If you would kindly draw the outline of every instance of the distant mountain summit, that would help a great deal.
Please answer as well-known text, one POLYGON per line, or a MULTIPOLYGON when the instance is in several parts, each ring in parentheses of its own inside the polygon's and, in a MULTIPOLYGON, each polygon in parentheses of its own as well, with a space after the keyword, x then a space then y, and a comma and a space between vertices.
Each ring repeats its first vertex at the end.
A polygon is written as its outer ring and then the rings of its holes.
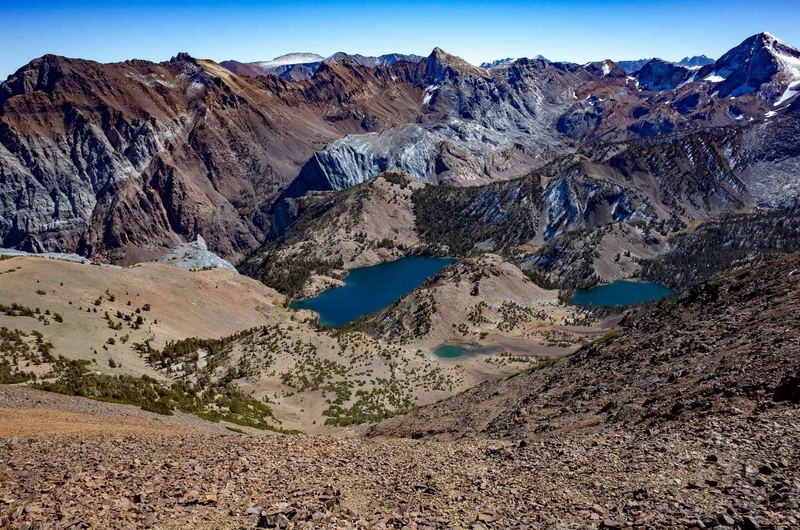
POLYGON ((365 56, 358 54, 350 54, 343 52, 337 52, 326 59, 330 61, 350 61, 362 66, 375 67, 380 65, 389 66, 401 61, 417 63, 424 59, 424 57, 412 54, 405 54, 393 53, 376 56, 365 56))
POLYGON ((632 74, 642 69, 648 63, 654 60, 691 69, 696 69, 708 64, 712 64, 715 60, 703 55, 696 55, 698 56, 686 57, 676 62, 671 62, 658 58, 647 58, 635 60, 624 60, 615 62, 628 74, 632 74))
POLYGON ((495 60, 490 62, 484 62, 480 64, 481 67, 486 69, 514 62, 516 58, 507 57, 509 58, 504 58, 495 60))
POLYGON ((714 59, 708 57, 704 55, 696 55, 698 56, 686 57, 674 64, 690 68, 701 67, 714 62, 714 59))
POLYGON ((691 72, 688 68, 664 61, 660 59, 653 59, 648 62, 634 74, 639 83, 640 88, 644 90, 657 91, 672 89, 678 86, 688 78, 691 72))
POLYGON ((646 64, 656 58, 648 58, 650 59, 627 60, 616 61, 616 64, 621 68, 628 74, 633 74, 639 70, 646 64))
POLYGON ((305 64, 319 62, 323 61, 325 58, 317 54, 311 53, 290 53, 277 57, 270 61, 266 61, 255 63, 264 68, 270 68, 298 64, 305 64))
MULTIPOLYGON (((513 63, 519 59, 515 58, 508 57, 488 62, 484 62, 480 64, 481 67, 487 69, 505 65, 513 63)), ((536 55, 532 60, 539 60, 549 62, 548 59, 541 55, 536 55)))
POLYGON ((224 61, 220 64, 235 74, 252 77, 271 74, 293 81, 310 78, 325 58, 319 55, 311 53, 290 53, 275 58, 269 61, 263 61, 244 63, 232 60, 224 61))
POLYGON ((244 63, 232 60, 224 61, 220 64, 237 75, 243 75, 253 77, 260 75, 276 75, 289 81, 297 81, 311 78, 324 61, 338 62, 347 61, 363 66, 373 68, 379 66, 390 66, 402 61, 413 63, 419 63, 424 57, 412 54, 391 53, 378 56, 365 56, 358 54, 350 54, 343 52, 338 52, 326 58, 320 55, 312 53, 291 53, 280 56, 272 60, 244 63))
POLYGON ((715 61, 703 55, 686 57, 677 63, 671 63, 658 59, 619 62, 620 67, 637 78, 643 90, 659 91, 675 88, 686 82, 702 82, 713 86, 709 93, 721 98, 757 93, 764 100, 770 102, 775 106, 780 106, 800 94, 800 52, 771 34, 764 32, 749 37, 715 61))
MULTIPOLYGON (((0 85, 0 246, 40 251, 77 252, 103 261, 126 263, 152 258, 203 233, 209 250, 234 263, 253 252, 291 220, 293 199, 314 191, 343 190, 389 170, 400 170, 420 181, 438 185, 492 185, 546 166, 559 176, 558 156, 573 156, 604 164, 608 151, 601 146, 667 135, 671 138, 709 129, 726 130, 719 155, 709 158, 700 138, 677 151, 667 144, 656 156, 669 168, 694 166, 690 159, 714 162, 684 182, 706 182, 706 174, 729 176, 743 166, 746 150, 764 140, 774 154, 718 194, 725 208, 792 200, 798 194, 796 113, 800 108, 800 52, 767 33, 747 38, 715 62, 695 70, 658 60, 647 61, 633 78, 611 60, 582 64, 523 59, 484 69, 437 48, 424 59, 396 54, 374 57, 339 54, 327 59, 309 53, 285 55, 268 61, 222 65, 183 54, 161 64, 138 60, 107 64, 48 55, 31 61, 0 85)), ((542 210, 546 236, 576 225, 584 209, 570 205, 542 210)), ((654 175, 652 160, 643 157, 612 168, 630 175, 654 175)), ((599 214, 601 219, 623 218, 629 210, 628 199, 607 190, 614 209, 599 214)), ((593 187, 570 187, 549 190, 551 205, 560 197, 583 197, 593 187)), ((691 194, 675 198, 683 210, 706 216, 705 196, 697 195, 695 207, 685 204, 691 194)))

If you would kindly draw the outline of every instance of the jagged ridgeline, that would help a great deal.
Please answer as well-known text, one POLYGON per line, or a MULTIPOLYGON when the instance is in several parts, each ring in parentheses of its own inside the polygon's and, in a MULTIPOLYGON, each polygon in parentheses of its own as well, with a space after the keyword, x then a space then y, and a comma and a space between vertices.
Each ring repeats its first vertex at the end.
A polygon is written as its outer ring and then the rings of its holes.
MULTIPOLYGON (((564 230, 601 222, 606 210, 582 207, 597 195, 614 202, 612 219, 686 217, 705 218, 726 210, 774 205, 797 194, 795 65, 800 53, 767 33, 752 36, 714 62, 698 68, 649 62, 631 76, 610 60, 582 65, 537 59, 505 60, 489 68, 476 67, 437 48, 426 58, 394 54, 378 57, 353 56, 282 58, 276 62, 219 64, 182 54, 162 63, 135 60, 108 64, 48 55, 35 59, 10 76, 0 87, 0 198, 0 245, 28 250, 72 252, 105 261, 127 264, 156 256, 179 243, 205 237, 210 250, 236 264, 286 229, 285 202, 317 191, 343 190, 395 168, 424 183, 449 186, 493 185, 547 166, 567 154, 582 157, 574 175, 542 179, 543 196, 527 208, 541 203, 547 210, 523 219, 514 205, 496 204, 491 215, 469 212, 450 244, 464 249, 475 242, 463 238, 478 219, 509 227, 514 218, 525 222, 501 240, 481 229, 476 236, 495 237, 494 250, 523 238, 538 223, 536 235, 548 239, 564 230), (624 155, 641 138, 657 142, 649 152, 643 142, 641 156, 624 155), (582 196, 582 204, 561 200, 568 195, 582 196)), ((514 199, 512 190, 496 189, 499 200, 514 199)), ((455 197, 445 197, 451 206, 472 206, 455 197)), ((442 239, 426 226, 426 238, 442 239)))

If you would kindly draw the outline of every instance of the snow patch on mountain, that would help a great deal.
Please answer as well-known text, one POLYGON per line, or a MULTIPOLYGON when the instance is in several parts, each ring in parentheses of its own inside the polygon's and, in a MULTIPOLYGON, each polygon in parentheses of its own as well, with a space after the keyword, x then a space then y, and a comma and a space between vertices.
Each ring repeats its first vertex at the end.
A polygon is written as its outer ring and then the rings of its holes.
POLYGON ((221 258, 209 250, 204 238, 199 234, 195 241, 180 244, 175 247, 165 254, 154 259, 153 261, 165 263, 180 269, 187 270, 201 270, 215 268, 224 268, 236 272, 236 268, 231 263, 226 260, 221 258))
POLYGON ((427 105, 430 101, 434 93, 435 92, 440 89, 440 85, 429 85, 425 90, 424 92, 423 103, 427 105))
POLYGON ((507 58, 503 58, 488 62, 481 62, 480 66, 487 69, 492 68, 503 65, 509 64, 514 62, 518 59, 509 57, 507 58))
POLYGON ((775 107, 779 106, 788 101, 798 94, 800 94, 800 81, 795 81, 789 85, 785 91, 773 105, 775 107))
POLYGON ((272 68, 282 66, 297 64, 305 64, 319 62, 323 61, 325 58, 317 54, 311 53, 290 53, 275 58, 270 61, 263 61, 255 63, 256 64, 263 68, 272 68))

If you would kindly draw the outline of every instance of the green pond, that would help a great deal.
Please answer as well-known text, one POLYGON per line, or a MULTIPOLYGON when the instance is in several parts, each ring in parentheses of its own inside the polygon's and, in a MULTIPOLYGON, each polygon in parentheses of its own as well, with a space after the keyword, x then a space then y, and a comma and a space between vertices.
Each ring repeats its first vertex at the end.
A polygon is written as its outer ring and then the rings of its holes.
POLYGON ((460 357, 468 351, 464 348, 459 346, 442 344, 434 349, 434 353, 437 357, 444 358, 456 358, 460 357))
POLYGON ((618 306, 644 303, 658 300, 674 293, 671 289, 656 283, 625 280, 620 280, 607 284, 598 286, 591 289, 574 292, 572 299, 573 304, 592 306, 618 306))
POLYGON ((339 327, 373 312, 386 308, 438 273, 445 267, 455 262, 455 259, 418 256, 414 256, 379 265, 351 270, 346 277, 342 286, 326 290, 313 297, 291 302, 292 309, 308 309, 320 314, 319 323, 324 326, 339 327))

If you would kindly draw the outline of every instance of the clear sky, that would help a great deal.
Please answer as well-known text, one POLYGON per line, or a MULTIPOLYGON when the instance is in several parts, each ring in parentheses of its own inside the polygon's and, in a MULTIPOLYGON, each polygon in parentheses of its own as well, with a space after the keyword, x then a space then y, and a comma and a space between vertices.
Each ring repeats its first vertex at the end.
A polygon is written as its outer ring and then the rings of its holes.
POLYGON ((618 60, 657 56, 671 60, 702 53, 716 57, 756 32, 768 31, 795 46, 800 46, 800 0, 775 0, 570 1, 396 0, 271 1, 216 1, 144 0, 136 2, 85 0, 80 2, 51 0, 0 0, 0 75, 2 79, 33 58, 49 53, 108 62, 134 58, 162 61, 184 50, 197 57, 246 61, 263 60, 293 51, 314 52, 326 56, 338 51, 373 55, 390 52, 428 54, 436 45, 475 64, 498 58, 543 55, 551 59, 584 62, 609 58, 618 60))

